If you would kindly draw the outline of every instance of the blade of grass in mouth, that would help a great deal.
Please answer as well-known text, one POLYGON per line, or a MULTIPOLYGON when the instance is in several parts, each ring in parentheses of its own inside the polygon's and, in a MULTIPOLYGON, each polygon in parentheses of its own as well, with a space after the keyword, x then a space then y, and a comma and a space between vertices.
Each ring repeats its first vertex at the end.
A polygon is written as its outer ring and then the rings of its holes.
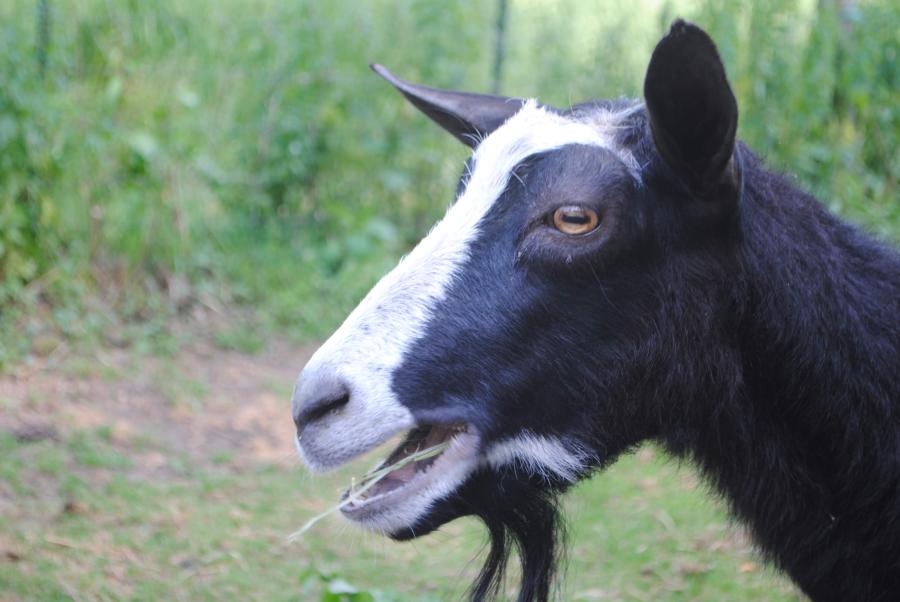
POLYGON ((446 441, 415 452, 390 465, 379 468, 370 472, 363 476, 359 483, 352 483, 346 498, 336 505, 324 512, 311 518, 303 527, 288 536, 288 541, 293 542, 300 538, 317 523, 324 518, 336 512, 361 498, 362 496, 390 473, 410 463, 425 460, 436 456, 443 452, 450 444, 446 441))

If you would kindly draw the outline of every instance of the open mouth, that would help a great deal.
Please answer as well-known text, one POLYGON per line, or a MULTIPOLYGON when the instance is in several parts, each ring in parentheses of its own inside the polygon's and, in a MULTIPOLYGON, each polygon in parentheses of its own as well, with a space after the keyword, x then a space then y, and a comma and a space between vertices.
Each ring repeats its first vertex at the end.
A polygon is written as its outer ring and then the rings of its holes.
POLYGON ((442 495, 451 492, 474 467, 478 437, 467 425, 422 425, 411 430, 400 445, 375 469, 366 475, 358 486, 350 488, 342 497, 341 510, 349 519, 366 523, 377 515, 394 511, 414 500, 428 504, 442 495))

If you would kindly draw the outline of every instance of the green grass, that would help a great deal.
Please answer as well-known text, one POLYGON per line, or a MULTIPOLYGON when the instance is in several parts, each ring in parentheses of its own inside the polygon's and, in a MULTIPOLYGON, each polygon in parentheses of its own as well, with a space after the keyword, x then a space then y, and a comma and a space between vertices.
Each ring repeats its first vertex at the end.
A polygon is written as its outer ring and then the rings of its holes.
MULTIPOLYGON (((9 503, 0 523, 0 589, 9 598, 27 600, 100 599, 123 600, 174 599, 342 600, 427 601, 460 599, 478 566, 472 559, 484 544, 484 532, 474 520, 460 520, 423 539, 401 544, 359 531, 337 517, 326 519, 296 543, 287 543, 287 535, 337 500, 340 490, 371 461, 364 460, 331 476, 313 477, 300 468, 265 467, 240 474, 213 474, 198 466, 187 466, 187 478, 150 480, 134 476, 132 462, 115 459, 104 431, 77 432, 69 441, 19 444, 7 436, 2 442, 4 458, 0 491, 9 503)), ((788 584, 765 569, 728 524, 720 506, 697 488, 692 473, 662 459, 652 448, 646 448, 572 491, 565 503, 571 526, 562 600, 797 600, 788 584)), ((514 570, 508 588, 514 590, 514 570)))

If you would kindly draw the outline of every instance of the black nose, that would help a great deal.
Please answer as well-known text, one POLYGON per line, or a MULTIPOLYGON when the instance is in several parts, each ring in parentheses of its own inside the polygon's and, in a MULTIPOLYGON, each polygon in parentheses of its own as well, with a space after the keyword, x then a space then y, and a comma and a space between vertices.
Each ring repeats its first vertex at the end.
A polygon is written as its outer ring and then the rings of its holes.
POLYGON ((323 397, 313 398, 315 401, 300 399, 295 399, 294 423, 297 427, 297 437, 310 424, 333 412, 338 411, 350 401, 350 394, 344 386, 341 386, 339 390, 333 390, 323 397))

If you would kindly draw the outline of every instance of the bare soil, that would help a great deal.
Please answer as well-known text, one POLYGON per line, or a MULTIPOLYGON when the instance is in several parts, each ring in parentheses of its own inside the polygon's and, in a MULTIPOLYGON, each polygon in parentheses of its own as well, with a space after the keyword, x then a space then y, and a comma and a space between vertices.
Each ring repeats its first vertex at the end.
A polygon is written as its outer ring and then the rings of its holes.
POLYGON ((86 355, 37 359, 0 377, 0 432, 11 433, 22 442, 49 439, 67 440, 75 431, 103 429, 110 442, 131 458, 133 471, 145 477, 160 477, 172 472, 171 455, 183 456, 196 466, 226 466, 232 470, 242 470, 261 463, 296 464, 290 408, 290 398, 293 382, 315 347, 294 345, 276 340, 257 355, 222 349, 199 336, 171 357, 141 356, 123 349, 93 351, 86 355))

